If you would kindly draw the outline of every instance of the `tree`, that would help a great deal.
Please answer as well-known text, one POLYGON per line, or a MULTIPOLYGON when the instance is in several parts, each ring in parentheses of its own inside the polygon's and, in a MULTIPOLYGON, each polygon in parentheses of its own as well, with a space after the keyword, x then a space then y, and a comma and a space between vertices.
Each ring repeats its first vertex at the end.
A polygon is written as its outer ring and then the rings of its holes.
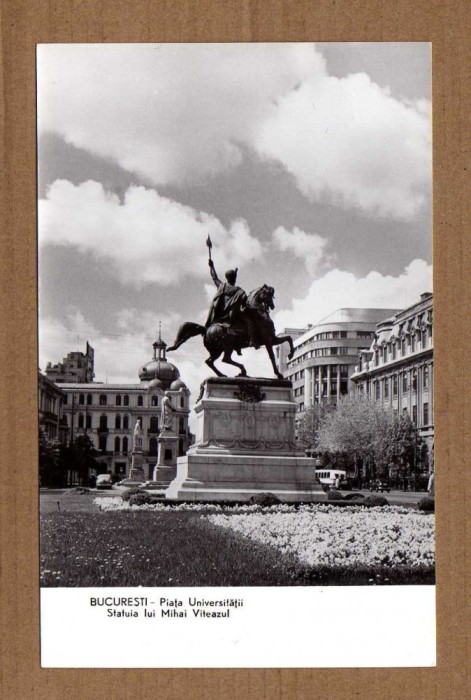
POLYGON ((335 408, 335 402, 323 402, 325 403, 315 404, 306 409, 301 420, 297 430, 297 434, 298 444, 307 452, 314 452, 319 451, 318 440, 319 427, 325 419, 335 408))
POLYGON ((40 486, 47 487, 62 487, 65 483, 65 473, 61 457, 61 447, 58 442, 49 440, 42 428, 39 428, 39 480, 40 486))
POLYGON ((351 394, 340 398, 335 409, 324 416, 319 425, 317 435, 318 448, 322 451, 333 453, 343 453, 351 455, 365 464, 367 470, 375 474, 378 466, 380 470, 384 467, 384 448, 393 420, 391 413, 387 411, 380 405, 361 395, 351 394))
POLYGON ((392 465, 402 472, 403 477, 416 477, 418 465, 422 458, 424 450, 424 443, 408 413, 399 416, 395 415, 394 419, 387 436, 384 453, 384 458, 388 465, 392 465))
POLYGON ((99 470, 101 466, 96 459, 98 452, 95 448, 93 442, 89 436, 85 434, 77 437, 68 452, 69 465, 72 470, 76 471, 81 485, 88 485, 90 470, 99 470))

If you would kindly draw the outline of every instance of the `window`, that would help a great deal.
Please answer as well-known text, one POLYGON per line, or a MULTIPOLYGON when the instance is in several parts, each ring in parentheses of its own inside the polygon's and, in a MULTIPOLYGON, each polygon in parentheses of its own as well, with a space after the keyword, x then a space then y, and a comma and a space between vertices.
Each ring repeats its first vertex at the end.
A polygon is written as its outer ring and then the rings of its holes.
POLYGON ((107 428, 107 416, 105 415, 101 415, 100 417, 99 426, 99 430, 106 430, 107 428))
POLYGON ((393 360, 396 359, 396 344, 394 341, 392 344, 392 358, 393 360))
POLYGON ((413 405, 412 408, 412 420, 415 425, 417 424, 417 405, 413 405))
POLYGON ((139 406, 143 406, 143 397, 142 395, 138 395, 137 405, 139 406))
POLYGON ((105 452, 106 452, 107 444, 107 436, 105 435, 101 435, 99 438, 99 450, 105 452))
POLYGON ((379 381, 375 381, 374 383, 375 387, 375 400, 379 400, 380 398, 380 385, 379 381))
POLYGON ((158 405, 158 396, 155 395, 151 397, 151 404, 153 407, 157 407, 158 405))
POLYGON ((152 456, 156 456, 157 454, 157 439, 155 438, 151 438, 149 442, 149 455, 152 456))
POLYGON ((129 406, 129 397, 128 395, 124 395, 123 400, 123 405, 125 406, 129 406))
POLYGON ((185 407, 185 401, 184 397, 181 397, 180 400, 180 407, 183 408, 185 407))
POLYGON ((377 349, 374 353, 374 362, 375 366, 378 366, 379 364, 379 353, 377 349))
POLYGON ((179 456, 183 456, 184 455, 184 451, 183 440, 179 440, 179 456))
POLYGON ((65 406, 68 402, 68 398, 66 394, 63 399, 63 403, 65 406))
POLYGON ((121 430, 121 417, 120 415, 116 415, 115 420, 115 429, 121 430))
POLYGON ((123 419, 123 428, 124 430, 128 430, 129 428, 129 418, 126 414, 123 419))
POLYGON ((429 370, 428 366, 424 366, 423 371, 423 387, 424 389, 428 389, 429 383, 429 370))
POLYGON ((90 414, 86 414, 86 429, 91 429, 92 427, 92 417, 90 414))
POLYGON ((398 389, 398 380, 397 375, 394 375, 392 379, 393 379, 393 390, 392 392, 394 397, 397 397, 398 389))
POLYGON ((158 433, 159 429, 158 420, 158 418, 154 416, 153 415, 150 419, 150 425, 149 432, 154 433, 158 433))
POLYGON ((179 431, 180 433, 184 433, 185 431, 184 425, 184 421, 183 417, 180 417, 179 420, 179 431))
POLYGON ((116 395, 116 406, 121 406, 122 402, 121 395, 116 395))
POLYGON ((107 396, 103 394, 101 394, 99 398, 99 403, 102 407, 103 406, 107 405, 107 396))
POLYGON ((388 356, 388 350, 386 345, 384 345, 383 348, 383 361, 386 362, 387 362, 388 356))
POLYGON ((79 428, 83 428, 84 426, 84 416, 81 412, 78 417, 78 426, 79 428))
POLYGON ((426 426, 429 424, 429 405, 428 403, 424 403, 423 406, 423 425, 426 426))
POLYGON ((387 399, 389 398, 389 380, 390 379, 386 378, 384 380, 384 398, 387 399))
POLYGON ((128 453, 128 439, 127 437, 123 437, 123 453, 126 454, 128 453))
POLYGON ((118 453, 120 452, 120 437, 116 437, 115 440, 115 452, 118 453))
POLYGON ((93 395, 89 394, 87 396, 87 405, 92 405, 92 396, 93 395))
POLYGON ((405 394, 408 390, 408 377, 407 372, 404 372, 402 376, 402 390, 405 394))
POLYGON ((81 394, 79 396, 79 403, 80 405, 84 405, 85 401, 84 396, 85 395, 81 394))

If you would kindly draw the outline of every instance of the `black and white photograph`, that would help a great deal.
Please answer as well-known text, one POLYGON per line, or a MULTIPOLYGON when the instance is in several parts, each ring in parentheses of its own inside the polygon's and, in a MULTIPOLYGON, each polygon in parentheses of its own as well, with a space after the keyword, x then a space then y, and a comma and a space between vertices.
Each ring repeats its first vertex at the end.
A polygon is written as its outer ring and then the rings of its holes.
MULTIPOLYGON (((355 615, 353 624, 372 624, 380 608, 393 628, 408 619, 415 632, 388 657, 341 647, 328 658, 321 646, 292 655, 286 665, 433 665, 435 557, 434 364, 433 348, 431 48, 429 42, 300 43, 39 44, 37 53, 38 198, 39 470, 41 624, 46 665, 69 665, 72 655, 59 650, 64 604, 76 592, 87 598, 87 614, 111 639, 125 630, 159 627, 155 635, 167 636, 169 655, 154 665, 172 665, 172 641, 186 630, 198 640, 198 624, 228 653, 214 665, 230 666, 230 646, 257 620, 254 610, 279 595, 299 606, 294 618, 276 608, 264 608, 263 618, 296 629, 313 615, 318 621, 355 615)), ((211 666, 203 652, 187 651, 173 665, 211 666)), ((95 656, 96 667, 127 663, 104 652, 95 656)), ((262 665, 283 666, 282 647, 267 661, 262 665)), ((235 651, 234 665, 257 665, 235 651)), ((154 664, 144 649, 144 666, 154 664)))

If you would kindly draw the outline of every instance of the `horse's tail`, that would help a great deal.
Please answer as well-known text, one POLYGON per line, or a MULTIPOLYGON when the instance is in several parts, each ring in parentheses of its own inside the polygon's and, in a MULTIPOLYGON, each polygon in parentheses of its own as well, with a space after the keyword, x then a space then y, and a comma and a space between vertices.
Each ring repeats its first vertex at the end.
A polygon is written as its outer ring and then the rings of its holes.
POLYGON ((205 335, 206 329, 205 327, 199 324, 191 322, 184 322, 180 327, 173 345, 167 348, 167 352, 176 350, 179 347, 189 339, 198 335, 205 335))

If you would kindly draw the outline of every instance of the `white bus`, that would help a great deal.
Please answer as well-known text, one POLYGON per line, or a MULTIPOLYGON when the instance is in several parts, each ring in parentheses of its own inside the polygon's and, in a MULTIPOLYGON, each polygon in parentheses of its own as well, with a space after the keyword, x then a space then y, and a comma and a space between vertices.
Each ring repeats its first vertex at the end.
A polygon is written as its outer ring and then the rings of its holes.
POLYGON ((322 484, 327 486, 330 488, 335 487, 338 478, 338 483, 346 479, 346 471, 342 470, 336 469, 321 468, 316 470, 316 477, 318 481, 322 484))

